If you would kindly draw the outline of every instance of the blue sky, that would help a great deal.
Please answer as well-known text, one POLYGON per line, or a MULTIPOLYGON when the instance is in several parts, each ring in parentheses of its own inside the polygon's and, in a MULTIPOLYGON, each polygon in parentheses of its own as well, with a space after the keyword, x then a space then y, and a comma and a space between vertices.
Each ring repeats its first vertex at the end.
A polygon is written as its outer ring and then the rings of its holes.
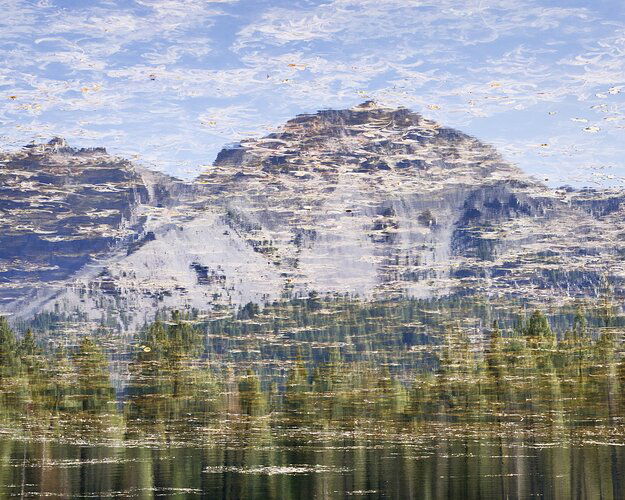
POLYGON ((446 125, 453 126, 495 145, 508 160, 551 184, 623 185, 625 178, 625 3, 620 0, 553 1, 539 0, 263 0, 116 0, 96 2, 56 0, 0 0, 0 148, 11 149, 60 134, 75 146, 105 146, 112 152, 181 177, 190 178, 211 163, 222 146, 242 138, 267 134, 295 115, 320 109, 350 107, 370 98, 390 106, 406 106, 446 125))

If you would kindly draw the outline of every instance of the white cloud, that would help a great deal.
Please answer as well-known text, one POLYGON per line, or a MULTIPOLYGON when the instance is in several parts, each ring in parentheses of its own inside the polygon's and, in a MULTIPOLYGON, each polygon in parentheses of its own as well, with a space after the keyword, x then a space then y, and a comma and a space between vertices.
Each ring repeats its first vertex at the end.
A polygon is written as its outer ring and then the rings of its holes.
MULTIPOLYGON (((112 1, 61 9, 51 1, 0 0, 0 6, 7 15, 0 19, 0 117, 6 144, 26 142, 36 134, 73 134, 73 142, 101 140, 114 142, 104 145, 119 152, 132 151, 177 172, 191 163, 208 162, 225 140, 232 141, 243 135, 264 133, 299 112, 310 112, 323 107, 345 107, 373 97, 389 105, 412 107, 446 124, 478 131, 484 139, 503 142, 499 131, 508 120, 527 120, 528 137, 505 136, 512 144, 548 143, 554 128, 589 110, 589 125, 601 129, 590 135, 577 126, 566 130, 571 142, 592 136, 586 147, 608 151, 606 140, 623 140, 623 94, 609 90, 625 85, 625 26, 588 6, 567 8, 568 0, 549 5, 543 0, 350 0, 309 1, 290 4, 283 0, 255 1, 156 0, 112 1), (546 107, 561 111, 546 121, 546 107)), ((570 162, 577 154, 565 156, 561 147, 549 150, 550 159, 570 162)), ((522 165, 531 169, 537 155, 514 155, 522 165)))

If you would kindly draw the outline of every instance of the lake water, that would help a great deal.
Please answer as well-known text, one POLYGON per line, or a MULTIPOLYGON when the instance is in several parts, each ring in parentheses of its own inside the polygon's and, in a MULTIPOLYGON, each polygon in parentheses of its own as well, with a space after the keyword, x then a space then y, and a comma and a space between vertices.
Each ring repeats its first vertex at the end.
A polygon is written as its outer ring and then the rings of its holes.
POLYGON ((544 436, 540 439, 529 438, 530 430, 507 433, 502 427, 497 430, 447 426, 436 426, 393 436, 376 435, 372 430, 302 432, 293 428, 270 428, 261 421, 239 419, 229 433, 203 445, 179 442, 121 442, 114 444, 83 444, 44 440, 15 440, 6 435, 0 441, 0 498, 219 498, 298 499, 321 498, 464 498, 487 499, 515 498, 584 499, 611 499, 624 497, 625 448, 622 443, 597 442, 582 435, 544 436))

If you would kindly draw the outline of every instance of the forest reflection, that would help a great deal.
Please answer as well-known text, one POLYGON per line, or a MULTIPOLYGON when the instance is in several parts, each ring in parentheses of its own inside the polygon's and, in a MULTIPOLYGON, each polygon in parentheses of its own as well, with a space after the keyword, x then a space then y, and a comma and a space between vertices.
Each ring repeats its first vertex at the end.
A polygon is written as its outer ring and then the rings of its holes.
POLYGON ((606 303, 580 306, 548 316, 537 310, 529 314, 495 314, 463 308, 440 310, 427 329, 421 303, 403 301, 365 305, 314 299, 264 308, 243 307, 237 315, 208 322, 178 313, 149 325, 139 334, 126 358, 122 384, 115 383, 110 351, 96 338, 84 336, 74 345, 43 349, 30 332, 18 337, 4 320, 0 320, 0 497, 21 496, 85 497, 332 498, 623 498, 625 461, 625 363, 619 314, 606 303), (454 317, 484 317, 478 332, 454 317), (241 348, 240 359, 231 359, 232 351, 219 344, 226 340, 241 348))

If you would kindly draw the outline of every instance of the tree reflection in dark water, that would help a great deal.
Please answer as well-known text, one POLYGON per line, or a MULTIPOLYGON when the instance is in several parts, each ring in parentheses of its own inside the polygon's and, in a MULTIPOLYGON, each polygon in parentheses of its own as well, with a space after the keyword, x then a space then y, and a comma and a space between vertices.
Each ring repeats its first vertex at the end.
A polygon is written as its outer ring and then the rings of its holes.
POLYGON ((625 458, 621 447, 588 444, 552 445, 548 443, 521 442, 510 437, 486 438, 475 435, 452 438, 383 439, 358 433, 354 435, 319 436, 295 438, 290 436, 255 436, 244 443, 237 440, 231 446, 209 445, 204 447, 173 445, 166 447, 85 445, 1 440, 3 497, 19 496, 23 488, 26 497, 38 496, 69 498, 100 497, 152 498, 158 496, 177 498, 205 497, 210 498, 470 498, 622 498, 621 476, 625 458))
POLYGON ((415 316, 377 304, 375 314, 352 305, 337 312, 315 300, 303 308, 270 312, 247 308, 235 318, 205 330, 200 323, 178 315, 148 327, 137 340, 129 361, 123 396, 117 399, 110 379, 109 359, 97 340, 86 337, 74 345, 44 353, 29 334, 18 339, 5 321, 0 321, 1 392, 0 405, 0 497, 105 498, 497 498, 625 498, 625 367, 620 326, 603 305, 596 311, 575 309, 565 329, 551 328, 566 321, 535 312, 517 322, 503 318, 476 333, 458 321, 439 321, 443 332, 424 348, 419 362, 402 363, 415 350, 410 342, 402 351, 395 338, 415 322, 415 316), (299 338, 281 362, 262 367, 248 360, 224 360, 211 352, 205 333, 222 335, 227 329, 233 341, 266 351, 280 333, 274 322, 284 322, 294 335, 302 323, 316 324, 310 343, 325 335, 325 355, 312 356, 310 346, 299 338), (336 341, 345 337, 345 323, 365 337, 354 343, 336 341), (388 350, 374 346, 381 332, 392 337, 388 350), (368 357, 353 347, 370 339, 368 357))

